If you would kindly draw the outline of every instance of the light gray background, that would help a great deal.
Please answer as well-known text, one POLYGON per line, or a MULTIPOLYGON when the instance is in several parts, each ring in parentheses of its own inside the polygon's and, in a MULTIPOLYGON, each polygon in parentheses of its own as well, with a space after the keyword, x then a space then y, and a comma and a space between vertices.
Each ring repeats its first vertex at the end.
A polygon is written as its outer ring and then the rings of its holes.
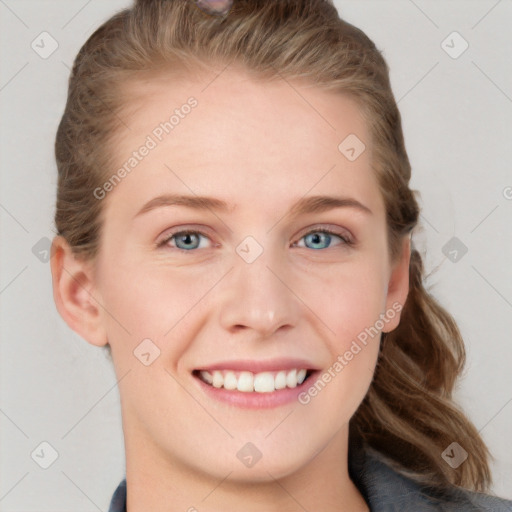
MULTIPOLYGON (((105 1, 95 0, 0 0, 1 191, 0 202, 1 249, 0 299, 1 308, 0 511, 106 511, 113 491, 124 474, 124 455, 118 390, 114 371, 102 350, 91 346, 68 328, 57 312, 53 301, 49 264, 38 260, 31 248, 44 237, 52 238, 56 174, 53 152, 54 135, 65 104, 69 68, 80 46, 102 21, 130 3, 125 0, 105 1), (53 445, 59 457, 48 469, 42 469, 30 456, 43 440, 53 445), (60 47, 49 57, 43 60, 30 46, 43 30, 49 32, 60 47)), ((341 15, 365 31, 382 51, 390 66, 393 87, 402 114, 407 148, 413 167, 412 187, 421 191, 423 231, 414 234, 415 243, 424 253, 427 272, 437 269, 426 283, 436 297, 453 313, 465 337, 468 356, 467 369, 455 397, 477 427, 495 457, 493 493, 512 499, 512 445, 510 438, 512 419, 512 320, 512 240, 510 227, 512 214, 512 146, 510 142, 512 114, 512 2, 508 0, 392 0, 338 0, 341 15), (469 48, 455 60, 446 53, 440 43, 455 30, 469 43, 469 48), (455 264, 443 252, 443 247, 456 235, 469 249, 455 264)), ((462 46, 452 38, 447 41, 456 50, 462 46)))

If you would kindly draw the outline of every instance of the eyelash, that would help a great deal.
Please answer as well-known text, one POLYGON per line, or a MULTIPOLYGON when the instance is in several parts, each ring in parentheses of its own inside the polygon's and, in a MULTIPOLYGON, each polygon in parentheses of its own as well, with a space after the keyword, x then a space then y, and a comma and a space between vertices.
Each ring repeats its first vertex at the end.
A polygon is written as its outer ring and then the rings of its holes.
MULTIPOLYGON (((326 228, 317 228, 309 231, 305 233, 301 236, 299 240, 305 237, 310 234, 315 233, 326 233, 334 235, 340 238, 344 245, 351 247, 355 245, 355 242, 347 235, 332 229, 326 228)), ((169 233, 165 238, 165 239, 157 243, 157 248, 162 248, 167 244, 175 237, 179 235, 194 234, 198 234, 203 236, 209 239, 209 235, 204 232, 200 230, 182 230, 169 233)), ((196 249, 190 250, 174 247, 171 249, 177 250, 184 253, 188 253, 193 252, 198 250, 196 249)))

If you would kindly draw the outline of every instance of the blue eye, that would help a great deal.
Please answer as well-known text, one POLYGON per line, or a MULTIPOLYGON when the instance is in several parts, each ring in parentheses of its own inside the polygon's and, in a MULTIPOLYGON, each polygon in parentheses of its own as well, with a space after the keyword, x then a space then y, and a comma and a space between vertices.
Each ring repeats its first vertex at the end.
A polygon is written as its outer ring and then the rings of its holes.
POLYGON ((352 245, 352 241, 348 237, 327 229, 322 229, 318 230, 311 231, 304 235, 301 239, 308 240, 314 246, 307 248, 322 249, 329 248, 331 240, 333 236, 337 238, 342 241, 341 245, 352 245))
POLYGON ((171 234, 162 241, 158 246, 168 245, 174 239, 177 248, 181 250, 188 251, 200 248, 198 245, 199 237, 207 237, 207 235, 197 231, 182 231, 171 234))
MULTIPOLYGON (((208 248, 203 245, 201 248, 201 237, 209 239, 208 235, 199 231, 178 231, 170 234, 163 240, 157 244, 157 248, 165 246, 183 251, 191 251, 202 248, 208 248)), ((342 242, 336 245, 353 246, 353 241, 349 236, 324 228, 311 231, 302 236, 300 240, 305 239, 307 242, 306 248, 319 249, 323 249, 330 248, 333 236, 342 242)), ((299 247, 305 247, 303 245, 299 247)))

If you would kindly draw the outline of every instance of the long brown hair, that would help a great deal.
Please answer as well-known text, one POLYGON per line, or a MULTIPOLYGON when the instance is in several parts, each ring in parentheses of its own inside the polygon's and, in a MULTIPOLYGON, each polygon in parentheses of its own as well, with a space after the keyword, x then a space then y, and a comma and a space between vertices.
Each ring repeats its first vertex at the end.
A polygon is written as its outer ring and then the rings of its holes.
MULTIPOLYGON (((113 165, 109 148, 114 136, 125 129, 122 114, 126 99, 121 86, 128 81, 163 71, 171 75, 196 71, 213 63, 243 65, 247 72, 266 80, 299 79, 321 88, 349 95, 356 100, 371 131, 372 164, 386 207, 389 252, 392 262, 399 256, 401 242, 418 223, 419 206, 409 185, 411 168, 405 147, 400 116, 390 85, 388 66, 375 44, 359 29, 341 19, 330 0, 236 0, 228 13, 218 16, 203 11, 191 0, 138 0, 132 8, 123 10, 102 24, 80 49, 72 69, 66 106, 56 137, 55 150, 59 176, 55 220, 58 234, 62 235, 79 257, 95 259, 102 223, 102 204, 92 192, 109 178, 113 165)), ((400 325, 391 333, 383 334, 379 359, 370 389, 351 421, 351 435, 357 435, 386 458, 399 471, 432 487, 458 486, 472 490, 487 491, 492 481, 488 461, 490 453, 475 427, 452 400, 453 387, 465 364, 464 342, 454 319, 425 288, 422 259, 413 242, 410 269, 410 291, 402 312, 400 325), (440 455, 455 440, 470 454, 465 462, 453 470, 440 455)))

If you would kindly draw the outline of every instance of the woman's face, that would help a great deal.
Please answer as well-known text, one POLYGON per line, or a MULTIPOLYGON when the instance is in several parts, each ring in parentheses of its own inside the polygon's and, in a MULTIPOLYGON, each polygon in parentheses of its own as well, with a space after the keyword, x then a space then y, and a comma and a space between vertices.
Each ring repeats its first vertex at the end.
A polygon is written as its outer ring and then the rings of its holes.
POLYGON ((116 164, 110 171, 115 178, 96 193, 104 208, 104 225, 95 269, 94 296, 102 306, 99 321, 111 348, 121 395, 127 458, 149 464, 171 464, 185 470, 243 480, 267 480, 284 476, 306 466, 329 444, 335 450, 345 449, 349 421, 365 396, 372 379, 379 350, 380 332, 395 329, 408 287, 406 264, 394 268, 388 259, 384 203, 370 166, 371 144, 368 130, 353 100, 288 80, 260 84, 239 70, 225 69, 219 76, 177 83, 168 77, 128 86, 125 91, 132 100, 120 117, 127 126, 112 147, 116 164), (250 385, 252 376, 264 372, 257 379, 259 393, 218 388, 224 376, 226 387, 250 385), (317 370, 301 385, 294 388, 293 369, 317 370), (196 371, 214 368, 224 371, 216 375, 214 385, 204 383, 196 371), (286 388, 268 392, 283 380, 289 379, 286 388), (188 200, 174 202, 170 196, 186 196, 188 200), (313 196, 331 199, 312 203, 313 196))

